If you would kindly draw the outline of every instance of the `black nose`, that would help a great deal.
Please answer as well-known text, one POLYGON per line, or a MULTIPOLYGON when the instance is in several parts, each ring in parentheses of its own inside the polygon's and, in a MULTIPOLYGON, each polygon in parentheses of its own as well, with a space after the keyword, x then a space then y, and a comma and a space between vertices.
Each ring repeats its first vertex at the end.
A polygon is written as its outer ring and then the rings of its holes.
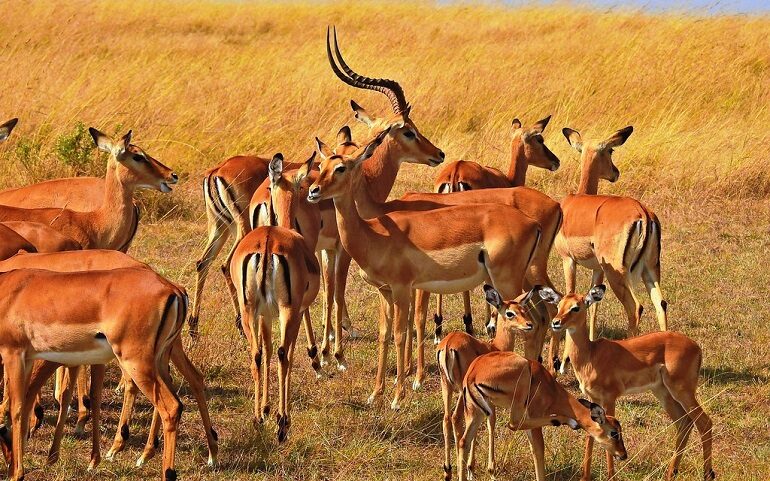
POLYGON ((533 324, 531 323, 527 323, 526 326, 528 329, 532 329, 533 328, 533 324))
POLYGON ((445 153, 443 151, 439 151, 439 156, 443 161, 445 158, 445 153))
POLYGON ((318 186, 311 188, 310 192, 312 195, 316 195, 320 192, 320 188, 318 186))

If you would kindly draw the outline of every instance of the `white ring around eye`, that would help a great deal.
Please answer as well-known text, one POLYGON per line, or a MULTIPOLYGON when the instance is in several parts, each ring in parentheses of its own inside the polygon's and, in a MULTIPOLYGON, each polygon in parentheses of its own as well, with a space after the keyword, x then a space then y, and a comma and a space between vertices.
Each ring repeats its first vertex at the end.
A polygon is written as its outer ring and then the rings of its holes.
POLYGON ((506 311, 506 317, 510 319, 515 317, 515 313, 511 311, 506 311))

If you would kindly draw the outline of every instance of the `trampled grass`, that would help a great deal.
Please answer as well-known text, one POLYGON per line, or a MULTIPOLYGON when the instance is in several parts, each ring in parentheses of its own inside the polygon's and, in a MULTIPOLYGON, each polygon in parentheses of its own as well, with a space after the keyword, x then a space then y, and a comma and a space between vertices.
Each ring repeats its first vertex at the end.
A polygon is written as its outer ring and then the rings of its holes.
MULTIPOLYGON (((601 186, 601 192, 635 195, 656 211, 663 222, 663 280, 673 328, 691 335, 705 349, 700 398, 715 421, 714 465, 720 479, 746 481, 770 478, 769 336, 763 314, 768 302, 770 190, 770 18, 739 16, 649 15, 627 10, 592 10, 569 6, 512 8, 496 5, 466 6, 428 3, 258 4, 243 2, 57 2, 47 0, 0 5, 2 117, 22 119, 12 137, 0 147, 4 188, 99 167, 83 165, 75 140, 79 121, 106 131, 133 129, 135 142, 179 172, 183 180, 173 194, 143 196, 153 215, 142 226, 130 252, 193 291, 195 261, 206 239, 199 181, 203 170, 233 154, 283 152, 289 160, 309 154, 314 136, 330 138, 342 124, 354 122, 347 102, 353 97, 372 113, 385 112, 387 103, 377 94, 353 90, 337 81, 327 65, 323 44, 326 25, 337 24, 345 58, 361 73, 398 79, 405 87, 418 128, 453 159, 464 158, 507 167, 510 120, 515 116, 527 123, 554 114, 544 138, 563 163, 558 173, 531 171, 529 183, 558 198, 578 185, 577 157, 559 133, 564 125, 580 130, 587 137, 602 136, 630 124, 636 131, 614 156, 622 174, 618 184, 601 186)), ((377 301, 353 268, 349 290, 350 313, 365 337, 347 344, 349 372, 316 382, 301 349, 297 354, 293 387, 293 422, 288 443, 277 446, 274 423, 252 426, 251 384, 245 342, 235 331, 228 296, 218 275, 211 275, 203 309, 203 338, 189 353, 207 377, 214 423, 221 437, 219 471, 205 469, 204 440, 191 396, 182 388, 186 406, 177 460, 180 479, 438 479, 442 476, 441 407, 434 368, 422 393, 410 393, 402 411, 394 414, 384 402, 372 407, 364 405, 374 378, 377 301)), ((43 467, 51 429, 46 427, 31 441, 28 479, 139 479, 158 476, 159 460, 134 469, 150 421, 146 402, 132 426, 131 447, 113 463, 103 462, 97 473, 86 473, 89 441, 66 438, 60 464, 43 467)), ((622 467, 617 479, 660 480, 673 447, 673 429, 651 394, 629 397, 618 408, 631 458, 622 467)), ((579 479, 583 437, 566 429, 551 429, 545 434, 549 480, 579 479)), ((499 479, 533 479, 532 465, 524 433, 498 432, 499 479)), ((428 189, 436 172, 424 166, 405 165, 393 193, 428 189)), ((612 295, 599 310, 606 335, 623 332, 620 304, 612 295)), ((693 435, 680 479, 700 479, 700 445, 693 435)), ((103 435, 113 436, 120 398, 108 394, 103 435)), ((461 304, 454 298, 447 309, 451 327, 459 328, 461 304)), ((599 455, 595 457, 595 479, 607 479, 599 455)), ((553 277, 561 280, 560 261, 555 256, 550 264, 553 277)), ((655 329, 648 308, 642 329, 655 329)), ((479 463, 483 467, 486 442, 481 436, 479 463)), ((361 139, 366 130, 356 125, 353 135, 361 139)), ((475 313, 481 313, 481 297, 475 296, 475 313)), ((563 378, 576 393, 574 377, 563 378)))

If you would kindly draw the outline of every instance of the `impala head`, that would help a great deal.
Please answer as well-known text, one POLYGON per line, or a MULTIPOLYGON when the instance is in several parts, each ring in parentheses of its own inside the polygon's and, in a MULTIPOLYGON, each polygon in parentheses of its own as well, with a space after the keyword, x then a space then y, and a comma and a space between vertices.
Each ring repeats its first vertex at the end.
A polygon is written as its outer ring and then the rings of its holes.
POLYGON ((355 118, 369 127, 371 134, 375 135, 388 129, 389 133, 387 141, 390 149, 396 149, 399 161, 434 166, 441 164, 445 158, 445 154, 422 135, 410 118, 411 107, 405 97, 402 87, 395 81, 387 79, 375 79, 359 75, 346 64, 338 47, 336 31, 336 27, 333 31, 333 43, 331 34, 333 29, 327 29, 327 53, 330 64, 337 77, 347 84, 357 88, 377 91, 385 95, 391 103, 392 115, 380 118, 374 117, 368 113, 353 100, 351 106, 355 114, 355 118))
MULTIPOLYGON (((329 157, 319 151, 321 159, 320 170, 315 182, 309 187, 308 202, 316 203, 322 200, 348 195, 354 182, 357 182, 361 175, 361 163, 371 157, 378 146, 382 143, 384 138, 389 134, 389 130, 384 130, 366 145, 351 154, 343 155, 335 154, 329 157)), ((317 144, 322 145, 321 141, 317 139, 317 144)))
POLYGON ((585 399, 579 399, 580 404, 589 410, 592 424, 582 426, 594 439, 598 443, 618 460, 627 460, 627 452, 624 444, 620 422, 615 418, 606 414, 605 410, 599 405, 585 399))
POLYGON ((628 126, 612 134, 608 139, 601 141, 583 141, 579 132, 569 128, 564 128, 562 131, 570 145, 576 150, 581 153, 581 163, 584 174, 613 182, 617 181, 621 173, 612 161, 612 156, 614 148, 624 144, 633 131, 633 126, 628 126))
POLYGON ((552 329, 557 332, 565 329, 572 332, 578 325, 585 325, 586 319, 586 312, 589 306, 602 300, 607 288, 603 285, 599 285, 591 288, 585 296, 581 296, 577 294, 569 294, 562 297, 550 288, 543 288, 540 292, 541 297, 547 302, 558 306, 556 315, 551 323, 552 329))
POLYGON ((318 138, 316 138, 316 150, 320 155, 322 159, 327 159, 335 155, 349 155, 355 152, 360 148, 359 144, 353 141, 350 128, 346 125, 341 128, 337 135, 336 141, 337 145, 333 150, 328 145, 318 138))
POLYGON ((512 123, 512 152, 522 148, 528 165, 554 171, 558 169, 560 165, 560 159, 544 144, 543 131, 550 121, 551 115, 537 122, 533 125, 529 127, 523 127, 522 123, 518 119, 514 119, 512 123))
POLYGON ((528 313, 526 306, 535 294, 540 290, 540 286, 536 286, 530 291, 521 295, 513 300, 503 300, 502 296, 494 287, 485 284, 483 287, 486 301, 498 311, 498 319, 496 323, 491 321, 487 326, 487 332, 490 337, 494 338, 498 330, 516 330, 528 333, 533 331, 538 327, 535 322, 528 313))
POLYGON ((311 156, 304 162, 300 168, 293 172, 284 171, 284 156, 280 153, 276 153, 268 164, 268 178, 267 182, 268 198, 267 202, 260 204, 254 218, 257 225, 269 225, 290 228, 294 228, 293 224, 296 214, 297 204, 302 194, 302 183, 309 173, 316 155, 314 151, 311 156))
POLYGON ((9 136, 12 131, 18 122, 18 118, 14 118, 0 125, 0 142, 5 141, 9 136))
POLYGON ((118 140, 116 140, 92 127, 89 131, 98 149, 111 155, 111 160, 115 160, 117 165, 123 168, 118 168, 118 175, 122 182, 132 184, 137 188, 155 189, 165 193, 172 191, 170 186, 178 182, 178 176, 170 169, 149 155, 141 148, 131 143, 132 130, 118 140))

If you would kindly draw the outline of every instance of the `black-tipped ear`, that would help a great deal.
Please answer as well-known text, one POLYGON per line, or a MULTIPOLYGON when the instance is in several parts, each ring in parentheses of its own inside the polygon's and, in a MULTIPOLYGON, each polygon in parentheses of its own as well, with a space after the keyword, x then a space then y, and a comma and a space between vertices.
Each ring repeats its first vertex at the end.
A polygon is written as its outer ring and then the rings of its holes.
POLYGON ((573 148, 579 152, 582 152, 582 139, 580 133, 577 131, 566 127, 562 129, 563 136, 564 135, 568 142, 573 148))
POLYGON ((592 404, 593 404, 592 402, 582 398, 578 399, 578 401, 579 403, 588 409, 590 409, 592 404))
POLYGON ((109 136, 90 126, 89 132, 97 148, 103 152, 112 153, 113 149, 113 139, 109 136))
POLYGON ((359 162, 363 161, 371 157, 376 149, 384 140, 386 136, 391 132, 392 126, 390 126, 382 131, 365 147, 363 152, 356 160, 359 162))
POLYGON ((542 134, 542 133, 548 124, 551 118, 551 115, 548 115, 547 117, 535 123, 532 128, 532 132, 536 134, 542 134))
POLYGON ((501 307, 503 302, 502 298, 499 292, 493 287, 486 284, 482 287, 485 294, 485 298, 486 302, 497 309, 501 307))
POLYGON ((276 153, 273 157, 269 163, 268 168, 268 175, 270 179, 272 184, 276 183, 280 180, 283 170, 283 164, 284 158, 281 153, 276 153))
POLYGON ((528 303, 533 297, 536 294, 543 288, 539 285, 535 285, 525 296, 520 302, 520 304, 524 305, 528 303))
POLYGON ((515 130, 520 129, 522 125, 521 121, 517 118, 514 118, 512 122, 512 129, 515 130))
POLYGON ((370 127, 374 124, 374 120, 362 107, 358 105, 355 101, 351 100, 351 107, 355 113, 355 118, 359 121, 365 124, 370 127))
POLYGON ((337 144, 339 145, 347 143, 352 142, 351 130, 349 126, 345 125, 339 131, 337 135, 337 144))
POLYGON ((599 302, 602 300, 606 291, 606 285, 601 284, 591 288, 585 297, 585 302, 587 306, 589 306, 594 303, 599 302))
POLYGON ((334 155, 332 151, 323 141, 316 137, 315 139, 317 152, 318 152, 323 160, 328 159, 334 155))
POLYGON ((609 138, 603 143, 605 148, 613 148, 624 144, 628 138, 633 132, 633 126, 628 126, 616 132, 609 138))
POLYGON ((549 287, 543 287, 538 290, 538 293, 543 300, 551 304, 558 304, 562 297, 555 291, 549 287))
POLYGON ((117 144, 121 147, 123 151, 124 151, 128 148, 131 143, 132 134, 132 130, 129 130, 121 139, 117 144))
POLYGON ((316 154, 314 150, 310 156, 297 171, 295 175, 294 180, 295 184, 299 184, 303 180, 304 180, 312 169, 312 168, 316 154))
POLYGON ((8 138, 14 128, 18 122, 18 118, 14 118, 0 125, 0 141, 3 141, 8 138))

